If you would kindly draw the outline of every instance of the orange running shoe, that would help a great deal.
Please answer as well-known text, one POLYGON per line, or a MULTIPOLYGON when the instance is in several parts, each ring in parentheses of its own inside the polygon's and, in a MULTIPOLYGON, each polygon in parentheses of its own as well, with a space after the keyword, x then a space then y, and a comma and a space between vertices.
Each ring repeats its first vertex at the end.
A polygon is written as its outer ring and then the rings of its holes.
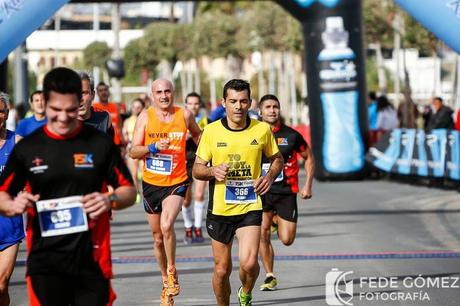
POLYGON ((173 268, 168 269, 167 274, 167 291, 169 296, 177 296, 180 292, 180 286, 179 284, 177 272, 175 267, 171 267, 173 268))
POLYGON ((172 297, 168 294, 168 287, 167 282, 163 282, 163 286, 160 299, 160 306, 174 306, 174 301, 172 297))

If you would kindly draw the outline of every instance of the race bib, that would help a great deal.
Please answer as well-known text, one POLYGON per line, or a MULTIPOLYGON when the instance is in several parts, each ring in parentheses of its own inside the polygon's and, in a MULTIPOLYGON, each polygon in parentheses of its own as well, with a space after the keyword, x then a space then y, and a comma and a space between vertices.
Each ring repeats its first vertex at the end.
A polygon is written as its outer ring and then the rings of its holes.
POLYGON ((257 196, 254 191, 253 180, 227 180, 226 183, 225 202, 228 204, 252 204, 257 202, 257 196))
POLYGON ((81 232, 88 231, 88 226, 87 217, 81 201, 82 197, 80 196, 70 196, 72 197, 67 197, 49 200, 39 201, 36 204, 38 214, 38 218, 42 237, 49 237, 81 232))
MULTIPOLYGON (((263 163, 262 166, 262 176, 266 176, 270 167, 270 163, 263 163)), ((277 177, 274 182, 279 182, 283 181, 284 177, 283 170, 281 170, 281 171, 277 177)))
POLYGON ((172 172, 173 159, 172 155, 166 154, 156 154, 154 155, 150 155, 150 156, 146 158, 146 167, 147 171, 157 174, 164 175, 170 175, 172 172))

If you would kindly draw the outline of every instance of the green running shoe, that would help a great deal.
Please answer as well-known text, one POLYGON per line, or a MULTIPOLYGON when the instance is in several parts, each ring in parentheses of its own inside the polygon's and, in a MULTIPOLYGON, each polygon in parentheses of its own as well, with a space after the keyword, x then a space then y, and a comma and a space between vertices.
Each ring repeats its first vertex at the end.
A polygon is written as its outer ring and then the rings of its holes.
POLYGON ((272 276, 269 276, 265 279, 264 283, 260 286, 260 290, 263 291, 272 291, 276 290, 277 282, 276 278, 272 276))
POLYGON ((252 294, 247 294, 243 292, 243 288, 241 286, 238 291, 238 297, 239 305, 242 306, 252 306, 252 294))

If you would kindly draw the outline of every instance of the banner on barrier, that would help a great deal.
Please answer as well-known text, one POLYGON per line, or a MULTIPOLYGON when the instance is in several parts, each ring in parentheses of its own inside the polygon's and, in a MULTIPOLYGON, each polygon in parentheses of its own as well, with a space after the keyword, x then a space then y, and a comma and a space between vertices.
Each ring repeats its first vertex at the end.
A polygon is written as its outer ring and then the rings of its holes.
POLYGON ((370 148, 366 158, 370 163, 379 169, 388 172, 403 175, 410 175, 423 177, 444 178, 455 180, 460 180, 460 134, 457 130, 435 129, 426 133, 422 130, 408 129, 396 129, 380 137, 382 138, 375 146, 370 148))

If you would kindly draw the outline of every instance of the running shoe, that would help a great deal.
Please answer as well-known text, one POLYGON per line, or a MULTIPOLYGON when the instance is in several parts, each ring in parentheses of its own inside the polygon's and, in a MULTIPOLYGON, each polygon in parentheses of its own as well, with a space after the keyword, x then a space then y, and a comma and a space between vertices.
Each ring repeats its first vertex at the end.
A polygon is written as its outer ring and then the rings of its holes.
POLYGON ((174 305, 174 301, 172 297, 168 295, 168 293, 167 286, 168 288, 167 282, 163 282, 163 286, 160 299, 160 306, 172 306, 174 305))
POLYGON ((196 243, 203 243, 204 241, 204 237, 203 237, 201 228, 195 228, 194 231, 195 236, 193 242, 196 243))
POLYGON ((277 279, 276 278, 272 276, 267 276, 263 284, 260 286, 260 290, 263 291, 272 291, 276 290, 277 283, 277 279))
POLYGON ((184 244, 191 244, 193 241, 193 233, 192 228, 187 228, 185 229, 184 244))
POLYGON ((239 305, 242 306, 252 306, 252 294, 247 294, 243 292, 243 288, 241 286, 238 291, 238 297, 239 305))
POLYGON ((175 268, 171 269, 168 269, 167 274, 167 292, 169 296, 177 296, 180 292, 180 285, 179 285, 177 272, 175 268))

